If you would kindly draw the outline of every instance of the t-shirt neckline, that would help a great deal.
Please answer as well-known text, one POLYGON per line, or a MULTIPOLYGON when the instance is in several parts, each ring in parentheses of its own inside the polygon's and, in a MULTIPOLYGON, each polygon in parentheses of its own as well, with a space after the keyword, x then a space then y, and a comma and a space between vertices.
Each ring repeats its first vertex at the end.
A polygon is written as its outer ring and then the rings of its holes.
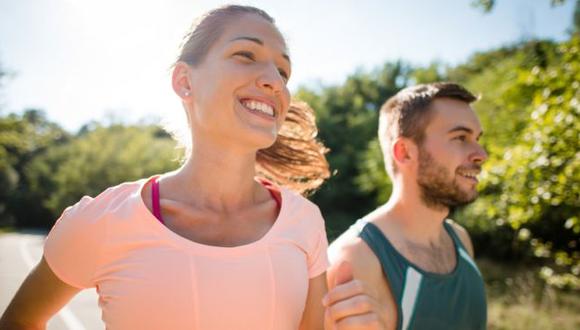
POLYGON ((142 197, 142 192, 146 184, 159 175, 155 175, 140 181, 139 186, 133 197, 136 198, 139 221, 143 222, 150 230, 163 237, 174 245, 196 253, 215 255, 235 255, 244 254, 253 251, 262 247, 268 242, 278 229, 283 221, 287 210, 288 193, 285 188, 279 187, 281 203, 278 215, 269 230, 260 238, 252 242, 246 244, 230 247, 209 245, 197 242, 186 238, 172 231, 159 221, 147 207, 142 197))

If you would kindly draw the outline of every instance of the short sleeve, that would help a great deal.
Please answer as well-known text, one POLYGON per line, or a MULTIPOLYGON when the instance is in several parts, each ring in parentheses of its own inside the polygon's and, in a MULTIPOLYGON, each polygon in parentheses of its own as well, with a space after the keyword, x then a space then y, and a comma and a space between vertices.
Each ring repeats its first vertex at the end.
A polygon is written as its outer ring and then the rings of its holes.
POLYGON ((327 252, 328 242, 325 229, 324 220, 318 208, 316 207, 315 217, 311 220, 315 222, 315 229, 313 233, 311 248, 308 254, 308 272, 311 279, 325 272, 329 266, 329 262, 327 252))
POLYGON ((95 205, 95 200, 89 197, 84 197, 76 204, 66 209, 50 231, 45 242, 44 251, 44 258, 53 272, 65 283, 78 288, 89 288, 95 286, 94 277, 99 260, 99 254, 105 241, 106 232, 105 221, 95 205))

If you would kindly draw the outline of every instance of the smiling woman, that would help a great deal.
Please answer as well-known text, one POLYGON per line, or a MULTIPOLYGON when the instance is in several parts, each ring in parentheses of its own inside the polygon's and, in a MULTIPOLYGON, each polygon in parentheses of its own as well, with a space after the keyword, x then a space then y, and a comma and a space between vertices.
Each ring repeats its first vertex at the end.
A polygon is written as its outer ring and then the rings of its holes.
POLYGON ((42 261, 26 280, 0 322, 0 326, 10 328, 42 327, 53 314, 81 289, 97 287, 106 329, 322 329, 323 310, 321 299, 326 290, 327 244, 323 220, 317 207, 299 194, 317 188, 329 175, 324 146, 316 140, 316 127, 312 110, 304 104, 292 102, 286 85, 291 73, 291 64, 285 42, 270 16, 255 7, 227 6, 211 11, 196 22, 184 41, 181 53, 173 68, 172 85, 187 115, 190 136, 189 151, 183 165, 176 171, 109 188, 95 198, 85 197, 75 205, 66 209, 48 236, 42 261))
MULTIPOLYGON (((273 18, 263 11, 256 8, 235 6, 232 6, 211 11, 194 22, 190 31, 185 37, 175 67, 184 62, 190 67, 197 67, 205 58, 221 37, 223 43, 222 56, 228 56, 248 70, 264 64, 265 60, 270 56, 272 63, 265 64, 272 66, 282 79, 281 81, 275 77, 278 83, 283 83, 283 92, 286 99, 288 91, 286 85, 291 75, 291 63, 283 38, 277 29, 272 29, 274 22, 273 18), (227 23, 243 12, 250 15, 245 18, 247 23, 254 24, 256 28, 270 30, 270 35, 266 35, 264 40, 256 35, 242 33, 240 29, 234 30, 227 23), (232 33, 224 33, 229 26, 232 33)), ((240 100, 246 108, 256 111, 258 115, 272 111, 274 115, 263 118, 278 118, 277 136, 273 144, 268 142, 269 147, 260 149, 257 153, 257 170, 260 174, 296 191, 305 192, 315 189, 329 176, 328 164, 323 156, 326 151, 325 147, 316 140, 317 130, 312 109, 303 102, 291 102, 289 106, 282 104, 276 105, 276 100, 254 95, 253 99, 249 97, 240 100), (283 106, 285 111, 276 113, 276 107, 283 106)), ((216 63, 216 67, 207 70, 213 75, 219 72, 221 63, 216 63)), ((180 141, 187 146, 192 146, 191 141, 180 141)), ((188 122, 191 127, 191 118, 188 112, 188 122)), ((207 84, 203 80, 200 84, 207 84)))

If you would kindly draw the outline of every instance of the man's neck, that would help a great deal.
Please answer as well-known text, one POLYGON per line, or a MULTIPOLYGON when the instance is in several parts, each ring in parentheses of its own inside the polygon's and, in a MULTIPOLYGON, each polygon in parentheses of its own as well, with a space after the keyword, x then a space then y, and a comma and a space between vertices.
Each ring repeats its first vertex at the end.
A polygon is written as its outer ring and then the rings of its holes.
POLYGON ((448 208, 442 207, 437 209, 429 207, 422 201, 417 189, 410 188, 407 184, 405 189, 398 189, 394 187, 393 192, 388 202, 367 216, 369 220, 374 222, 382 228, 390 228, 391 233, 402 236, 407 241, 414 244, 429 246, 438 245, 441 240, 441 235, 444 234, 442 225, 446 218, 449 212, 448 208))

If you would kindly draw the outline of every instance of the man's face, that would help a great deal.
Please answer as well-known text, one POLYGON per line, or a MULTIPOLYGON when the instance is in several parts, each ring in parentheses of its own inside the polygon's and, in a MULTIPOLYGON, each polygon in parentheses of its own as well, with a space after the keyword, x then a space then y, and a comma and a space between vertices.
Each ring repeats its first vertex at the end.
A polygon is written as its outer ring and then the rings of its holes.
POLYGON ((447 98, 435 99, 432 105, 432 114, 431 119, 425 130, 425 138, 419 150, 417 180, 423 202, 428 206, 436 209, 453 207, 467 204, 475 200, 478 194, 476 188, 478 181, 477 176, 481 171, 481 164, 487 159, 487 155, 478 142, 482 132, 481 126, 477 117, 472 109, 467 103, 457 100, 447 98))

